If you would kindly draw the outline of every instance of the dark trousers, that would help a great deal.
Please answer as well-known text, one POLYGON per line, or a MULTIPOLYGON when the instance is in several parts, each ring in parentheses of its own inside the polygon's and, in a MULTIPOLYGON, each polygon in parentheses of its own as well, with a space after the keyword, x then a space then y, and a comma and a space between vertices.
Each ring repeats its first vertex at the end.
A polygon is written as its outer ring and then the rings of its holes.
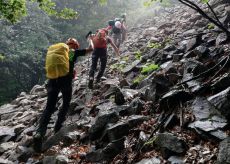
POLYGON ((65 120, 66 119, 66 115, 68 111, 71 99, 72 93, 72 79, 70 75, 56 79, 52 79, 48 81, 47 89, 48 95, 47 104, 45 110, 44 110, 40 119, 39 126, 37 132, 40 132, 43 137, 46 134, 47 126, 49 123, 51 116, 56 110, 56 105, 58 97, 59 92, 61 92, 63 101, 62 107, 59 111, 58 116, 58 118, 55 125, 55 131, 59 130, 61 128, 62 124, 65 120))
POLYGON ((92 62, 89 74, 89 77, 94 79, 94 75, 96 71, 97 67, 98 59, 100 59, 100 69, 97 75, 96 79, 99 80, 100 80, 101 76, 102 77, 106 67, 107 61, 107 49, 105 48, 97 48, 93 51, 92 58, 92 62))

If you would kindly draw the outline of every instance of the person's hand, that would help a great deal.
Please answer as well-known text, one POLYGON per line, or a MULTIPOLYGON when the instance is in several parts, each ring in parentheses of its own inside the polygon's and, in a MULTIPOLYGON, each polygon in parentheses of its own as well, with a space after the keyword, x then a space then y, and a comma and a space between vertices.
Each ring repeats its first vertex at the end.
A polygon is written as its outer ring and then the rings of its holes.
POLYGON ((120 54, 119 49, 118 51, 117 49, 116 54, 119 58, 120 54))

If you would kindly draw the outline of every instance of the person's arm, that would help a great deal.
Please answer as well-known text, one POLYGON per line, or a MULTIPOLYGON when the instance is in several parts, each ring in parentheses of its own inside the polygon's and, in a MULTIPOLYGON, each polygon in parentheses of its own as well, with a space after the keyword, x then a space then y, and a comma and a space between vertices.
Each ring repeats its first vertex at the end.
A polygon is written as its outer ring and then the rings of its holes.
POLYGON ((120 54, 119 50, 112 40, 112 39, 108 37, 107 40, 108 38, 108 43, 110 43, 114 50, 117 56, 120 56, 120 54))
POLYGON ((84 49, 86 50, 86 54, 87 54, 93 51, 93 48, 91 43, 88 48, 84 49))
POLYGON ((78 58, 76 57, 83 56, 84 56, 88 53, 92 51, 93 51, 93 49, 89 47, 88 48, 82 49, 76 49, 75 52, 74 61, 78 58))

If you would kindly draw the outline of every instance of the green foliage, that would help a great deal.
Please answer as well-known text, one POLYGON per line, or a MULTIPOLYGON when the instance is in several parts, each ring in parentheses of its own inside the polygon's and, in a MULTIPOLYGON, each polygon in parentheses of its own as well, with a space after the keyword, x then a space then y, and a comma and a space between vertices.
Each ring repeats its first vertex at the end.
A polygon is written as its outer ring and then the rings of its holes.
POLYGON ((99 0, 100 4, 104 5, 107 4, 107 0, 99 0))
POLYGON ((0 54, 0 61, 3 61, 5 57, 4 55, 0 54))
POLYGON ((129 56, 126 56, 121 59, 121 60, 127 62, 129 60, 129 56))
POLYGON ((208 3, 210 1, 208 0, 201 0, 202 3, 208 3))
POLYGON ((210 29, 214 29, 215 27, 216 26, 212 23, 209 23, 207 28, 210 29))
POLYGON ((142 75, 143 74, 149 73, 158 69, 159 67, 159 66, 155 64, 148 63, 144 65, 141 71, 142 75))
POLYGON ((148 1, 146 1, 142 4, 146 7, 150 7, 152 4, 152 2, 148 1))
POLYGON ((165 40, 160 43, 156 42, 149 42, 147 46, 149 48, 161 49, 165 47, 167 44, 171 43, 172 40, 170 40, 172 39, 167 37, 163 39, 165 40))
POLYGON ((114 70, 121 71, 125 68, 126 64, 125 66, 125 62, 123 63, 116 63, 110 66, 110 69, 114 70))
POLYGON ((13 23, 15 23, 17 20, 26 15, 27 11, 26 10, 26 0, 0 0, 0 18, 4 18, 8 20, 13 23))
POLYGON ((134 53, 135 57, 136 60, 140 60, 141 59, 142 53, 139 49, 138 51, 137 51, 134 53))
POLYGON ((151 138, 143 144, 145 145, 143 146, 153 146, 154 142, 156 141, 156 137, 153 137, 151 138))
POLYGON ((150 43, 146 46, 149 48, 154 48, 159 49, 163 48, 162 44, 160 43, 150 43))
MULTIPOLYGON (((27 15, 27 4, 30 2, 27 0, 0 0, 0 17, 1 19, 5 19, 12 23, 16 23, 17 22, 23 17, 27 15)), ((54 16, 61 18, 68 19, 73 19, 77 17, 77 12, 72 9, 70 9, 64 8, 64 9, 59 11, 59 10, 56 9, 56 4, 50 0, 32 0, 30 1, 38 3, 40 8, 48 14, 54 16)))
POLYGON ((133 83, 138 84, 146 78, 148 76, 144 75, 141 74, 133 80, 133 83))

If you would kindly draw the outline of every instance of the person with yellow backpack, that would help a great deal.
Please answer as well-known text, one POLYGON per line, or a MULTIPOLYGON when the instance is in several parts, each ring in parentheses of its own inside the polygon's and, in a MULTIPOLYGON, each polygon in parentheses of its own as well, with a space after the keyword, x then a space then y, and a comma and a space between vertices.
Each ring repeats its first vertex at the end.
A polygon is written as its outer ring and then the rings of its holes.
POLYGON ((34 143, 34 149, 37 153, 42 151, 42 142, 47 130, 47 126, 49 123, 51 116, 56 110, 56 105, 58 98, 59 91, 62 93, 62 98, 63 102, 62 107, 59 111, 57 120, 55 124, 54 131, 55 133, 59 131, 62 126, 62 123, 65 121, 68 110, 70 104, 72 93, 72 80, 74 76, 74 64, 78 56, 83 56, 92 51, 93 50, 91 46, 85 49, 79 49, 80 46, 78 42, 75 38, 70 38, 64 43, 58 43, 50 46, 47 53, 46 58, 46 63, 45 67, 46 71, 46 77, 48 78, 47 91, 48 95, 46 107, 41 116, 39 123, 38 128, 35 135, 33 139, 34 143))

